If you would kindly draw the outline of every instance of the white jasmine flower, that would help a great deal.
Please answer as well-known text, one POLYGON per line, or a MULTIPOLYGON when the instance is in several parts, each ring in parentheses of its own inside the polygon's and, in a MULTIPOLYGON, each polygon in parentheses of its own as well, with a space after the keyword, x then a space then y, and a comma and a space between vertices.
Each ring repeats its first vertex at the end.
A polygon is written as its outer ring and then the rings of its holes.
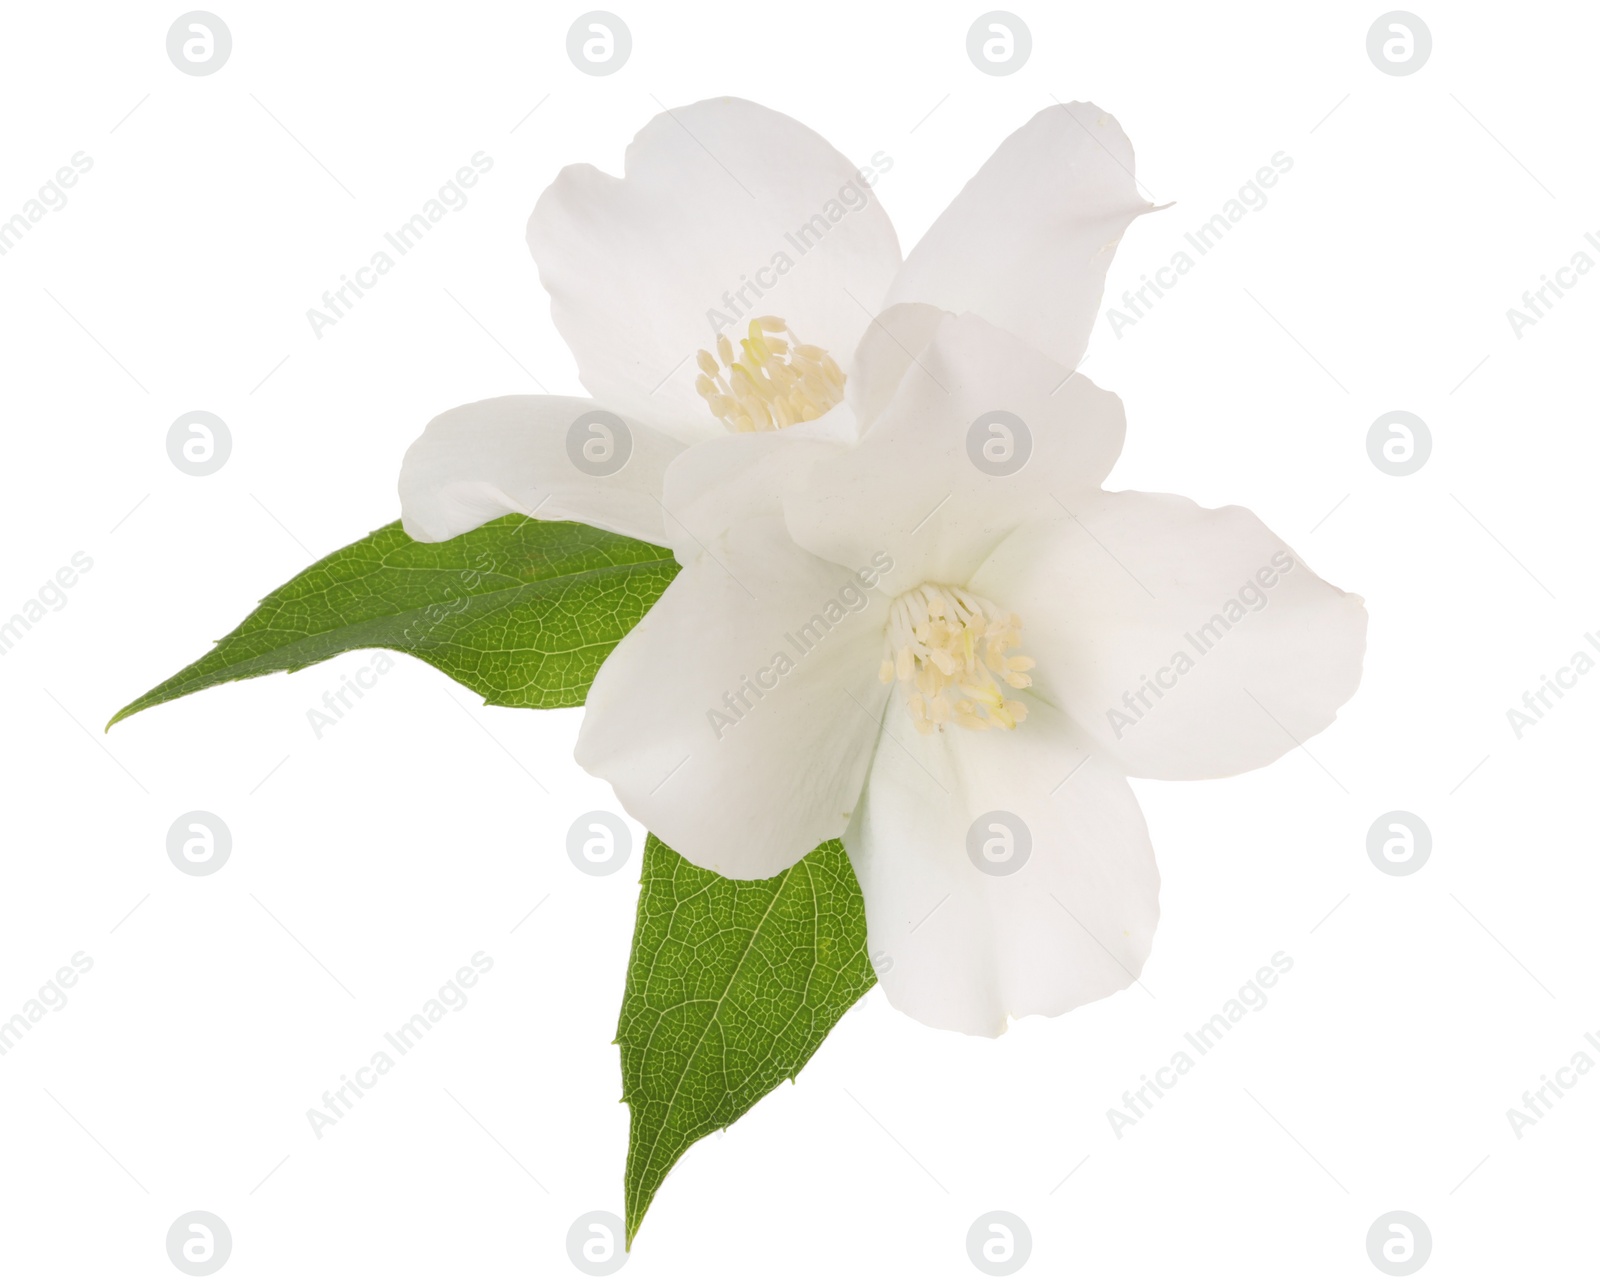
POLYGON ((1229 775, 1269 763, 1325 727, 1359 683, 1367 615, 1360 601, 1321 580, 1246 509, 1206 510, 1180 497, 1100 490, 1124 440, 1121 401, 982 318, 944 315, 856 446, 752 434, 693 449, 667 471, 665 505, 682 573, 603 666, 591 690, 576 755, 586 768, 611 782, 626 809, 691 861, 737 879, 778 874, 822 841, 841 834, 865 894, 870 948, 889 1000, 925 1023, 982 1035, 1003 1032, 1009 1016, 1057 1014, 1131 984, 1148 954, 1158 914, 1156 861, 1128 776, 1185 779, 1229 775), (968 455, 971 425, 1001 406, 1022 419, 1034 441, 1027 466, 1007 477, 984 474, 968 455))
POLYGON ((408 532, 440 540, 503 513, 536 510, 671 544, 683 571, 598 673, 576 751, 583 766, 612 783, 624 808, 692 862, 740 880, 782 873, 823 840, 842 836, 866 897, 870 949, 889 1000, 925 1023, 984 1035, 1002 1032, 1010 1016, 1056 1014, 1129 985, 1147 957, 1157 917, 1158 872, 1129 776, 1200 779, 1265 765, 1326 726, 1358 684, 1366 620, 1360 600, 1323 582, 1247 510, 1205 510, 1179 497, 1102 490, 1125 433, 1121 402, 1077 373, 1117 239, 1138 213, 1131 148, 1114 121, 1086 103, 1049 108, 1004 142, 905 260, 863 177, 808 130, 751 104, 720 99, 658 117, 632 145, 624 180, 573 167, 541 199, 528 232, 556 317, 594 401, 502 398, 437 419, 408 454, 401 487, 408 532), (597 479, 572 466, 565 445, 571 420, 598 406, 627 420, 636 449, 625 470, 597 479), (982 446, 998 411, 1023 428, 1024 465, 1010 473, 985 470, 982 446), (807 226, 816 234, 781 274, 775 266, 787 235, 807 226))

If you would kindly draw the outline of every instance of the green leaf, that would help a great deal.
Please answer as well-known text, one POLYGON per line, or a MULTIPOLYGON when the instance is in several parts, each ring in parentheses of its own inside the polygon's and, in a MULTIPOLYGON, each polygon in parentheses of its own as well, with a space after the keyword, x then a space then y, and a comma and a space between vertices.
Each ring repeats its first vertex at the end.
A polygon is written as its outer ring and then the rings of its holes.
POLYGON ((766 1094, 799 1072, 837 1021, 876 981, 868 957, 863 896, 841 843, 829 840, 780 875, 761 881, 733 881, 694 866, 652 835, 646 843, 636 929, 619 1024, 624 1093, 632 1117, 625 1181, 626 1227, 629 1245, 666 1173, 695 1141, 734 1122, 766 1094))
POLYGON ((447 542, 419 544, 393 523, 325 557, 264 598, 258 609, 203 657, 116 713, 106 728, 139 711, 217 684, 281 671, 292 672, 355 648, 388 648, 425 660, 497 706, 548 708, 581 705, 602 661, 663 592, 678 570, 670 550, 575 523, 539 521, 514 515, 495 520, 447 542))

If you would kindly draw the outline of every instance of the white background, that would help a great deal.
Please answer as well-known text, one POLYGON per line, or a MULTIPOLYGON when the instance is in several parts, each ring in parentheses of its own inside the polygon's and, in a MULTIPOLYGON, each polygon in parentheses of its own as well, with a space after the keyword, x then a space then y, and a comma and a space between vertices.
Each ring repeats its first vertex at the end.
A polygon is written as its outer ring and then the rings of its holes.
POLYGON ((1517 339, 1504 315, 1600 229, 1592 5, 1429 6, 1433 56, 1414 76, 1381 75, 1364 45, 1381 5, 1021 5, 1035 51, 1014 76, 979 75, 964 50, 978 4, 620 5, 635 47, 617 75, 580 75, 564 48, 578 6, 217 4, 235 44, 220 73, 182 76, 164 50, 179 5, 11 6, 0 45, 1 220, 82 149, 94 168, 0 263, 3 618, 81 550, 94 568, 0 663, 6 790, 0 1014, 10 1014, 80 950, 95 966, 0 1063, 0 1278, 17 1285, 181 1282, 162 1245, 174 1217, 205 1208, 228 1222, 236 1245, 218 1283, 584 1283, 564 1252, 568 1225, 589 1209, 620 1211, 627 1122, 612 1039, 637 893, 638 858, 603 880, 576 872, 562 842, 576 814, 616 803, 569 758, 580 714, 497 710, 407 657, 319 741, 305 715, 358 659, 210 691, 99 732, 112 711, 191 660, 305 563, 396 517, 399 457, 432 414, 492 394, 580 390, 522 240, 527 213, 560 166, 583 159, 617 173, 625 143, 660 107, 734 93, 801 118, 860 164, 882 149, 895 163, 876 188, 908 249, 997 142, 1054 99, 1091 98, 1122 121, 1152 199, 1178 205, 1135 222, 1110 273, 1108 303, 1162 263, 1278 150, 1295 164, 1259 209, 1120 340, 1101 322, 1084 369, 1127 403, 1128 447, 1110 483, 1251 506, 1325 578, 1366 595, 1372 621, 1364 685, 1329 731, 1268 769, 1225 782, 1137 784, 1163 869, 1163 920, 1140 988, 987 1042, 919 1027, 871 993, 799 1077, 687 1155, 661 1191, 622 1274, 639 1283, 983 1282, 963 1250, 974 1217, 1001 1208, 1028 1222, 1035 1250, 1017 1282, 1382 1283, 1364 1249, 1372 1220, 1395 1208, 1423 1217, 1435 1241, 1424 1279, 1462 1285, 1591 1276, 1599 1070, 1517 1140, 1505 1113, 1600 1029, 1594 950, 1593 730, 1600 676, 1588 677, 1519 741, 1504 715, 1600 628, 1593 573, 1597 274, 1517 339), (320 1141, 305 1114, 479 949, 495 960, 469 1001, 320 1141), (470 199, 320 340, 304 315, 479 149, 495 162, 470 199), (1119 1141, 1105 1113, 1280 949, 1295 968, 1201 1065, 1119 1141), (236 444, 219 474, 187 478, 165 456, 168 424, 195 407, 221 415, 236 444), (195 880, 167 861, 166 828, 192 808, 224 817, 236 848, 220 873, 195 880), (1436 445, 1420 473, 1389 478, 1366 458, 1368 425, 1396 407, 1422 416, 1436 445), (1380 874, 1365 853, 1368 825, 1393 808, 1428 821, 1434 855, 1415 876, 1380 874))

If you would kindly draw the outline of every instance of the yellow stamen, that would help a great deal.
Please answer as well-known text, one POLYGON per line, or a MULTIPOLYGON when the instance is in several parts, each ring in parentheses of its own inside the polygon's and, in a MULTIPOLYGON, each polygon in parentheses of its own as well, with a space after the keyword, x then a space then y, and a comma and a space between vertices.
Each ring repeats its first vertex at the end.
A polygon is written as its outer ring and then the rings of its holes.
POLYGON ((900 682, 914 725, 922 734, 932 734, 949 722, 968 729, 1014 729, 1027 715, 1026 705, 1001 693, 1000 684, 1019 690, 1030 686, 1034 659, 1011 652, 1020 645, 1021 619, 962 588, 926 583, 898 597, 891 606, 884 657, 878 672, 883 683, 900 682))
POLYGON ((846 378, 836 362, 822 348, 800 342, 782 318, 767 316, 753 319, 737 351, 727 335, 718 335, 715 354, 701 349, 696 356, 701 375, 696 379, 696 390, 706 400, 712 412, 728 429, 738 432, 777 428, 818 419, 841 401, 846 378))

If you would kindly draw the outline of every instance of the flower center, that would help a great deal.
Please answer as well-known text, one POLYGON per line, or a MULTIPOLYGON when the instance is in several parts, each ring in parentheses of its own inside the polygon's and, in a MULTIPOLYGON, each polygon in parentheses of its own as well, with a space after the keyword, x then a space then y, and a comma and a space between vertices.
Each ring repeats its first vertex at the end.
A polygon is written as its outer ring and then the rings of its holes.
POLYGON ((917 731, 930 735, 950 721, 967 729, 1013 729, 1027 717, 1026 705, 1001 693, 1001 682, 1017 691, 1029 687, 1034 660, 1011 652, 1020 645, 1021 618, 964 589, 929 582, 899 596, 891 606, 880 678, 885 683, 898 679, 917 731))
POLYGON ((701 373, 695 387, 724 426, 735 432, 766 430, 818 419, 842 400, 845 376, 832 358, 822 348, 802 343, 781 318, 766 316, 753 319, 737 355, 728 337, 719 334, 716 344, 717 358, 705 349, 696 354, 701 373))

